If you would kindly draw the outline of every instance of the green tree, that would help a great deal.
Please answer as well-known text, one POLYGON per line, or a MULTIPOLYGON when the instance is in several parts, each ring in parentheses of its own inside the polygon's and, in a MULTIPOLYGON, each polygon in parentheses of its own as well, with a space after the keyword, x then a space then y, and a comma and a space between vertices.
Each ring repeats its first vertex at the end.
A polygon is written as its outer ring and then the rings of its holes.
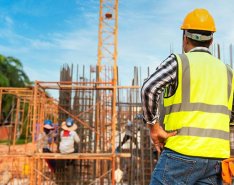
POLYGON ((2 55, 0 55, 0 86, 11 87, 24 87, 27 85, 28 85, 32 84, 29 79, 29 78, 25 72, 23 70, 23 66, 21 62, 17 59, 12 57, 6 57, 2 55))
MULTIPOLYGON (((23 66, 21 62, 17 59, 12 57, 6 57, 0 54, 0 87, 24 87, 33 83, 31 82, 30 82, 29 78, 25 72, 23 70, 23 66)), ((8 114, 10 113, 12 108, 14 108, 14 95, 4 95, 2 98, 2 120, 0 120, 1 122, 6 119, 7 119, 8 114)))

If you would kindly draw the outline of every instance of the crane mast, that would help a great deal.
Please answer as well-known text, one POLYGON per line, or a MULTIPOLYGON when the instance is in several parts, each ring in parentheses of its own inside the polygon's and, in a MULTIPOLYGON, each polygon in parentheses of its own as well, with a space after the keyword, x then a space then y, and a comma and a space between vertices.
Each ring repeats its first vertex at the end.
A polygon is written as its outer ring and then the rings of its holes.
MULTIPOLYGON (((104 65, 111 66, 113 67, 113 69, 117 67, 117 45, 118 25, 118 0, 100 0, 99 24, 98 39, 98 59, 97 64, 99 68, 99 73, 100 77, 99 81, 100 80, 105 77, 103 75, 102 77, 103 70, 102 70, 104 65)), ((118 75, 114 73, 118 71, 113 71, 113 76, 118 75)))
MULTIPOLYGON (((115 136, 117 120, 116 116, 117 114, 116 106, 117 92, 117 83, 118 79, 117 70, 117 47, 118 25, 118 0, 100 0, 99 19, 98 42, 98 48, 97 71, 97 76, 96 78, 99 85, 103 83, 111 86, 112 91, 97 91, 96 102, 101 102, 97 104, 97 110, 103 110, 102 106, 103 107, 107 105, 111 105, 110 107, 106 107, 105 110, 107 117, 106 121, 104 121, 98 116, 101 115, 100 112, 96 112, 96 126, 99 127, 104 123, 105 125, 106 131, 111 131, 110 139, 106 138, 109 136, 104 136, 107 140, 111 141, 112 163, 112 184, 114 185, 115 183, 114 179, 116 158, 115 155, 115 136)), ((96 136, 96 142, 100 144, 101 136, 96 136)), ((98 152, 102 146, 97 145, 97 150, 98 152)))

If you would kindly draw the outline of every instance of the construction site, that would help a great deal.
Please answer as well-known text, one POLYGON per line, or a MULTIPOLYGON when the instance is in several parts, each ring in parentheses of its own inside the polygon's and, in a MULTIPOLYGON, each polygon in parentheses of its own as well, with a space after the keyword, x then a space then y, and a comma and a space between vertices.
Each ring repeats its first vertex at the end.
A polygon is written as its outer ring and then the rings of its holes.
MULTIPOLYGON (((60 75, 60 80, 56 82, 35 81, 33 86, 24 88, 4 87, 0 87, 0 185, 88 185, 148 185, 149 183, 151 174, 157 161, 157 157, 154 152, 154 148, 150 139, 149 130, 142 120, 142 112, 141 105, 140 90, 142 83, 142 76, 146 77, 150 74, 141 74, 141 68, 133 66, 130 70, 134 73, 128 86, 121 86, 117 61, 118 25, 118 0, 100 0, 98 43, 97 61, 96 66, 77 65, 75 64, 71 65, 65 64, 61 66, 60 75), (44 120, 51 119, 55 127, 54 132, 60 133, 61 129, 61 123, 68 118, 72 118, 78 126, 77 133, 80 138, 80 142, 76 145, 78 153, 66 154, 60 154, 58 148, 60 137, 59 133, 51 142, 50 145, 52 153, 43 153, 38 146, 40 142, 39 135, 43 130, 44 120), (132 121, 133 139, 129 139, 126 143, 120 146, 125 134, 125 127, 128 120, 132 121), (10 105, 9 112, 4 112, 5 101, 11 101, 10 105), (49 159, 56 162, 56 168, 51 169, 48 164, 49 159), (59 98, 55 98, 51 96, 51 92, 57 93, 59 98), (76 161, 71 165, 66 165, 69 160, 76 161), (118 151, 115 150, 119 147, 118 151)), ((212 49, 214 54, 220 59, 220 46, 215 44, 212 49)), ((230 44, 230 60, 229 62, 232 66, 232 47, 230 44)))
POLYGON ((132 80, 128 86, 120 86, 118 78, 117 51, 118 17, 118 0, 100 0, 100 6, 98 44, 98 57, 96 66, 62 65, 60 72, 60 81, 56 82, 49 82, 36 81, 32 87, 20 88, 0 87, 0 118, 1 122, 0 131, 1 135, 0 156, 0 184, 18 185, 29 184, 33 185, 40 184, 98 185, 117 184, 149 184, 150 174, 156 162, 149 136, 149 131, 143 123, 141 119, 135 117, 142 114, 141 110, 140 91, 141 77, 140 70, 137 66, 132 69, 133 73, 132 80), (77 132, 80 138, 80 141, 77 147, 78 153, 68 154, 60 154, 58 149, 59 139, 59 134, 51 141, 50 146, 53 153, 42 153, 38 147, 38 143, 40 143, 39 135, 43 130, 43 124, 45 120, 50 119, 55 126, 54 132, 60 133, 61 129, 61 123, 69 117, 73 119, 78 126, 77 132), (129 139, 116 153, 116 148, 120 145, 125 133, 125 127, 127 120, 132 120, 132 125, 134 141, 129 139), (4 105, 5 101, 11 101, 10 112, 4 112, 4 105), (52 160, 56 161, 56 169, 51 169, 48 165, 48 160, 52 160), (51 90, 59 95, 58 99, 52 98, 50 94, 51 90), (74 165, 66 165, 69 160, 75 160, 74 165))

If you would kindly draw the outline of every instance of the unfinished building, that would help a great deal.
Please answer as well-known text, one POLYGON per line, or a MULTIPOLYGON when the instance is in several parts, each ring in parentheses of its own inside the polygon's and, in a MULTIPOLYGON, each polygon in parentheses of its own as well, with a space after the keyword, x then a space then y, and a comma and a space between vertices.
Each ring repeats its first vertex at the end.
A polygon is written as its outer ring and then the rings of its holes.
MULTIPOLYGON (((27 184, 34 185, 48 184, 74 185, 102 185, 119 184, 144 185, 149 184, 150 176, 156 162, 156 157, 149 136, 149 131, 137 115, 141 115, 140 87, 141 83, 139 69, 134 67, 132 81, 128 86, 122 86, 118 83, 117 50, 118 18, 118 0, 100 0, 100 6, 98 44, 98 57, 96 66, 82 66, 82 68, 65 65, 61 68, 60 75, 60 80, 57 82, 49 82, 35 81, 34 87, 22 88, 0 87, 0 169, 0 184, 18 185, 27 184), (55 132, 60 133, 61 129, 61 123, 68 117, 73 118, 78 126, 77 132, 81 140, 77 147, 78 153, 68 154, 60 154, 58 148, 60 138, 59 135, 51 141, 50 146, 53 153, 42 153, 38 147, 38 136, 43 130, 43 124, 44 120, 48 119, 52 120, 56 128, 55 132), (129 118, 132 122, 133 136, 135 140, 129 140, 122 146, 121 143, 124 137, 126 124, 129 118), (49 160, 56 161, 56 169, 51 169, 48 165, 49 160), (48 94, 52 91, 58 94, 58 99, 53 98, 48 94), (74 165, 67 165, 67 160, 75 160, 74 165), (121 146, 118 151, 116 151, 117 146, 121 146)), ((218 55, 220 59, 220 52, 218 46, 218 55)))
MULTIPOLYGON (((149 177, 155 161, 148 131, 142 122, 136 119, 136 115, 141 114, 141 107, 139 95, 138 69, 136 67, 132 86, 116 86, 116 96, 113 96, 113 81, 103 81, 91 80, 86 77, 91 75, 87 75, 77 76, 78 81, 72 81, 73 77, 70 66, 64 66, 61 70, 61 81, 57 82, 35 82, 34 88, 0 88, 2 124, 1 128, 5 130, 7 138, 2 138, 1 152, 1 177, 9 180, 9 183, 28 184, 115 184, 115 170, 120 169, 123 173, 123 177, 121 181, 124 184, 145 184, 149 183, 149 177), (77 131, 82 141, 78 145, 78 153, 65 155, 58 152, 58 145, 59 137, 53 140, 51 147, 55 153, 41 153, 37 147, 39 133, 43 131, 43 124, 44 120, 49 119, 53 120, 53 123, 57 123, 56 131, 60 132, 61 122, 68 117, 73 118, 78 125, 77 131), (121 142, 124 136, 127 117, 133 121, 134 133, 137 142, 130 140, 116 153, 116 148, 121 142), (54 99, 47 95, 47 89, 52 89, 58 91, 59 95, 59 100, 54 99), (11 100, 11 106, 7 116, 2 114, 5 113, 4 102, 7 98, 11 100), (47 160, 56 160, 56 169, 53 171, 48 167, 47 160), (73 159, 77 162, 71 166, 66 166, 66 160, 73 159), (17 144, 20 140, 24 145, 17 144)), ((108 73, 113 74, 112 68, 108 68, 108 73)), ((89 70, 94 74, 95 69, 89 70)))

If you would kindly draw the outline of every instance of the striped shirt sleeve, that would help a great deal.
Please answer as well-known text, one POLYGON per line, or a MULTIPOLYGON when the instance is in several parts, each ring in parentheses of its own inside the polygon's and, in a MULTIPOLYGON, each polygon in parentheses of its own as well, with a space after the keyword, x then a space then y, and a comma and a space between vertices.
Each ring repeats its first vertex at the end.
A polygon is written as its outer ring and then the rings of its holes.
POLYGON ((153 124, 159 120, 159 113, 158 104, 160 95, 163 91, 166 86, 168 85, 177 83, 177 67, 178 65, 176 59, 176 55, 172 54, 157 67, 155 72, 149 76, 149 78, 145 80, 141 89, 141 95, 143 114, 143 119, 145 123, 149 124, 153 124))

